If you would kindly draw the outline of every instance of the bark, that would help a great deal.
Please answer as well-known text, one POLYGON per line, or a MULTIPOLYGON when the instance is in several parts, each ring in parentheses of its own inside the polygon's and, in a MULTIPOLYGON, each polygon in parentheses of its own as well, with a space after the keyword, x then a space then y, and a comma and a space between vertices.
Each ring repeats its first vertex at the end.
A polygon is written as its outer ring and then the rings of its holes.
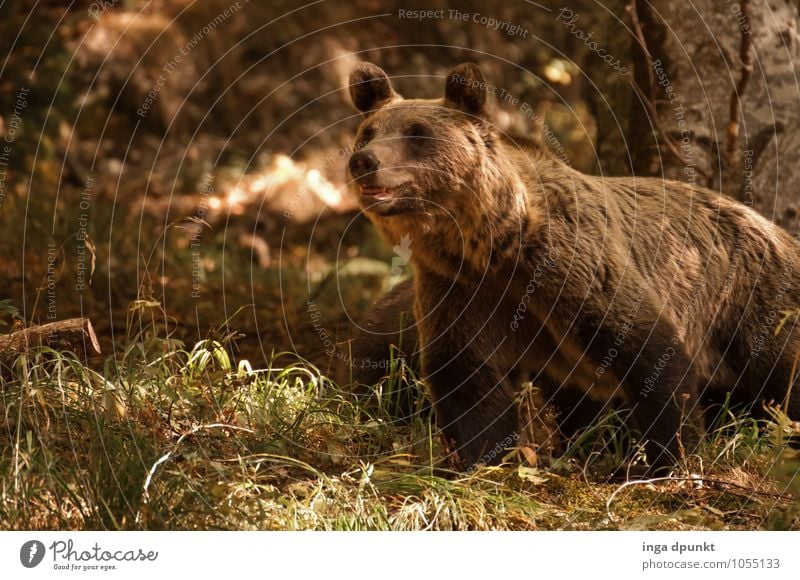
POLYGON ((582 62, 582 72, 586 75, 582 80, 583 96, 597 122, 596 151, 597 155, 594 173, 612 176, 628 176, 633 174, 632 151, 630 140, 631 109, 639 104, 634 89, 634 65, 632 57, 632 47, 633 43, 630 24, 626 9, 629 0, 607 0, 601 4, 593 2, 579 2, 581 27, 592 34, 603 54, 608 55, 628 70, 623 74, 614 69, 597 54, 587 50, 582 62))
POLYGON ((645 99, 655 95, 655 104, 631 108, 630 132, 634 172, 638 175, 661 175, 710 187, 742 201, 794 233, 800 228, 800 83, 797 78, 800 47, 798 4, 793 0, 697 0, 685 3, 668 0, 636 0, 635 5, 645 46, 635 42, 633 49, 637 82, 645 99))

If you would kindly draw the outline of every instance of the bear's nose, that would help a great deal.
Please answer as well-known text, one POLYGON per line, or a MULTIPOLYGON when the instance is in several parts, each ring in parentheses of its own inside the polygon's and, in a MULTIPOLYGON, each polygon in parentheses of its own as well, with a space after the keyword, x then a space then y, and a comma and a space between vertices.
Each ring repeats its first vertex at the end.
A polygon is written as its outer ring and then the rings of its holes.
POLYGON ((379 168, 379 162, 375 156, 374 153, 368 150, 354 152, 349 161, 349 170, 352 176, 357 179, 375 171, 379 168))

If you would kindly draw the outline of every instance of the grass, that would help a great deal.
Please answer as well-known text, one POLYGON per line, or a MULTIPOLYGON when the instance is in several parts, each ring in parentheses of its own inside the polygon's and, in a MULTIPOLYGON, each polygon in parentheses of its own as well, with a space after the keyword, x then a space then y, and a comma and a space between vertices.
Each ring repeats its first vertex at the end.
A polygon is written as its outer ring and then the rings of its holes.
POLYGON ((4 373, 0 387, 0 526, 4 529, 254 529, 379 530, 704 529, 800 529, 800 454, 785 447, 786 438, 798 428, 776 410, 769 421, 758 421, 725 408, 699 455, 688 457, 674 478, 628 485, 605 483, 602 467, 616 461, 629 437, 612 414, 573 441, 565 453, 539 466, 528 465, 512 453, 506 465, 460 473, 450 469, 431 415, 423 411, 401 424, 393 420, 391 398, 403 368, 395 367, 388 382, 366 397, 336 385, 295 355, 276 354, 267 368, 254 369, 244 360, 234 363, 223 344, 207 339, 188 350, 149 327, 127 339, 128 344, 102 364, 87 366, 70 354, 41 349, 21 357, 4 373))

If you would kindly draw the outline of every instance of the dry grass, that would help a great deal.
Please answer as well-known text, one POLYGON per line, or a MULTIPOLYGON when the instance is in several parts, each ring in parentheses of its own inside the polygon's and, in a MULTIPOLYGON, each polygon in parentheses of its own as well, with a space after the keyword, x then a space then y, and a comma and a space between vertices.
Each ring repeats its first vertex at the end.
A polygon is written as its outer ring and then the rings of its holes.
POLYGON ((778 413, 765 425, 733 414, 713 431, 701 455, 689 458, 674 478, 623 486, 604 482, 603 467, 613 461, 613 417, 546 467, 529 467, 511 456, 508 465, 465 473, 450 471, 431 418, 420 415, 407 424, 397 424, 387 412, 329 381, 311 366, 291 355, 276 356, 271 368, 251 369, 245 360, 235 366, 221 344, 205 340, 187 352, 168 339, 158 337, 152 327, 131 340, 129 346, 97 372, 66 354, 44 350, 20 359, 4 377, 0 391, 3 436, 0 464, 0 520, 4 529, 246 529, 391 530, 686 529, 800 529, 798 454, 782 445, 793 426, 778 413))

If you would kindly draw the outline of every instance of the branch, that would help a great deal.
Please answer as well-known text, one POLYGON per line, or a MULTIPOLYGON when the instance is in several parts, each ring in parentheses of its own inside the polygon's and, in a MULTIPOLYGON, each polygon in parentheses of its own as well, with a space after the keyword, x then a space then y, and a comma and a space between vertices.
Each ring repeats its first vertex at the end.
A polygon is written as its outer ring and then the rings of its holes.
POLYGON ((10 361, 33 348, 41 346, 47 346, 56 350, 68 350, 79 355, 100 354, 100 346, 90 320, 86 318, 75 318, 39 325, 35 325, 7 335, 0 336, 0 362, 10 361))
POLYGON ((770 492, 755 490, 745 486, 729 481, 699 476, 691 477, 682 477, 666 476, 643 480, 634 480, 626 482, 621 485, 611 494, 606 503, 607 514, 612 521, 614 518, 611 512, 611 504, 618 494, 625 488, 636 485, 646 485, 655 483, 670 482, 701 482, 730 487, 736 489, 746 491, 747 495, 736 493, 729 490, 727 492, 741 497, 745 497, 750 502, 755 495, 765 496, 780 501, 792 502, 796 499, 790 494, 775 492, 770 492))
MULTIPOLYGON (((630 0, 625 9, 630 15, 636 39, 647 61, 648 95, 646 95, 634 78, 632 85, 649 112, 659 136, 668 149, 681 164, 689 165, 691 161, 683 153, 661 124, 657 108, 657 85, 653 69, 653 60, 644 35, 636 6, 636 0, 630 0)), ((706 173, 702 168, 695 165, 693 169, 703 177, 707 177, 706 173)))
POLYGON ((741 99, 753 69, 752 39, 749 8, 749 0, 741 0, 740 4, 741 14, 741 37, 739 58, 741 63, 740 77, 733 90, 731 95, 729 111, 729 121, 727 133, 727 164, 729 168, 733 167, 738 157, 738 150, 739 122, 741 114, 741 99))

